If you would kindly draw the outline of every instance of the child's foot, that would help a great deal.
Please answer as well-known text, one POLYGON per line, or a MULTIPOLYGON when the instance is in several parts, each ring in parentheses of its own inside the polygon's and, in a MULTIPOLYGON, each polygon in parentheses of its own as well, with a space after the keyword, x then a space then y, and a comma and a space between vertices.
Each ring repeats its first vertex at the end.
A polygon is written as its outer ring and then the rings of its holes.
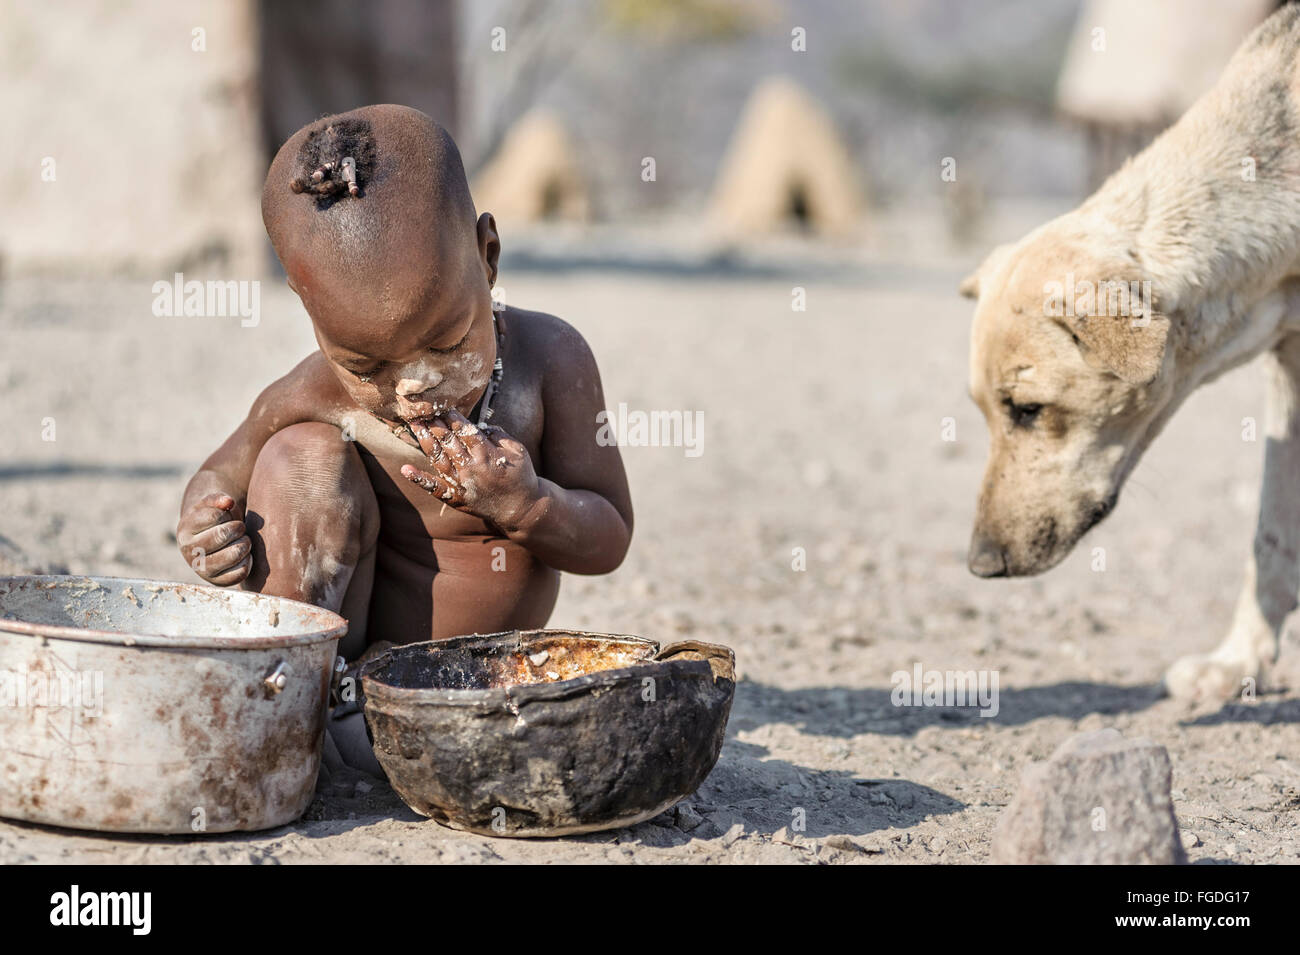
MULTIPOLYGON (((362 704, 358 699, 333 706, 327 718, 320 779, 322 785, 328 784, 334 787, 350 788, 347 781, 359 773, 382 779, 386 778, 371 745, 364 720, 362 704)), ((362 664, 395 644, 390 641, 378 641, 369 647, 363 655, 348 666, 344 676, 357 680, 357 672, 362 664)))
POLYGON ((335 795, 354 795, 358 783, 373 777, 382 780, 386 778, 375 756, 366 731, 363 713, 358 710, 335 719, 331 716, 327 721, 318 789, 326 789, 335 795))

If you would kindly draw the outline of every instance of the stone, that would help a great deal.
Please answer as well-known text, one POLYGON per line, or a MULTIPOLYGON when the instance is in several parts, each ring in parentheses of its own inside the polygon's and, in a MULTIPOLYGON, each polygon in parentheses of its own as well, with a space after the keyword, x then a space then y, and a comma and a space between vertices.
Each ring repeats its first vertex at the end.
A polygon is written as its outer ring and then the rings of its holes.
POLYGON ((701 838, 710 839, 722 837, 724 845, 728 845, 735 840, 733 833, 738 825, 742 834, 744 830, 744 819, 739 813, 729 809, 721 809, 704 816, 701 826, 695 834, 701 838))
POLYGON ((853 853, 863 854, 867 851, 864 847, 846 835, 841 834, 837 834, 826 837, 821 844, 828 848, 853 853))
POLYGON ((682 802, 676 808, 676 817, 677 827, 684 832, 689 832, 698 828, 703 821, 703 817, 697 812, 689 802, 682 802))
POLYGON ((723 835, 721 839, 723 846, 730 846, 743 837, 744 831, 744 827, 743 823, 738 822, 732 824, 723 835))
POLYGON ((1171 763, 1166 749, 1146 738, 1126 739, 1116 730, 1109 729, 1072 736, 1046 760, 1025 769, 1018 792, 999 820, 993 843, 993 861, 1002 864, 1177 864, 1187 862, 1171 797, 1171 763))

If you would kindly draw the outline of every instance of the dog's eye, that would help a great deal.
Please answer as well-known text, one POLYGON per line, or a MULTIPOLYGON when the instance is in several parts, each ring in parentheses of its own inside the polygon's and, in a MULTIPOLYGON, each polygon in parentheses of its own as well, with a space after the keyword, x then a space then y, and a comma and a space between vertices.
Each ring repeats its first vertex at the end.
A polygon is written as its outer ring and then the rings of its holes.
POLYGON ((1038 403, 1018 404, 1008 398, 1004 402, 1013 425, 1026 428, 1032 425, 1044 406, 1038 403))

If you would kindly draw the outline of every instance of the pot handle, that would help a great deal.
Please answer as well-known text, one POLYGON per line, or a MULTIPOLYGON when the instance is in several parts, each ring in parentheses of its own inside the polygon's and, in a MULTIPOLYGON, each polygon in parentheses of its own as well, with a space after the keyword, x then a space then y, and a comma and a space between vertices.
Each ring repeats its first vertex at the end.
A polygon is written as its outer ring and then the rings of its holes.
POLYGON ((286 662, 280 660, 269 670, 262 682, 267 696, 271 697, 281 693, 287 684, 290 668, 286 662))
POLYGON ((664 646, 653 658, 657 661, 663 661, 673 658, 701 660, 709 663, 713 673, 714 682, 722 678, 735 683, 735 659, 734 652, 730 647, 698 641, 682 641, 664 646))

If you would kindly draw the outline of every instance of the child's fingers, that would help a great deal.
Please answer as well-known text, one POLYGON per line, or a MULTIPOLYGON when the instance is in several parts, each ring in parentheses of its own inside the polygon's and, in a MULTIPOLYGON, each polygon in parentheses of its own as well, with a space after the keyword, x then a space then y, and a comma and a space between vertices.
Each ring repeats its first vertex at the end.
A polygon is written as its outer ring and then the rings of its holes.
POLYGON ((232 569, 244 561, 250 554, 252 549, 251 540, 247 537, 241 537, 233 543, 211 552, 197 548, 191 548, 191 563, 202 576, 209 580, 232 569))
POLYGON ((204 506, 214 508, 221 511, 229 511, 234 507, 235 501, 230 495, 222 493, 212 493, 205 496, 195 503, 195 506, 204 506))
POLYGON ((244 522, 239 520, 229 520, 193 535, 187 543, 191 548, 201 548, 206 554, 214 554, 245 535, 246 529, 244 522))
POLYGON ((471 455, 459 436, 444 422, 440 419, 436 419, 430 430, 447 455, 456 466, 463 466, 471 462, 471 455))
POLYGON ((445 451, 441 443, 436 439, 431 439, 431 446, 430 451, 427 455, 429 465, 432 469, 431 474, 444 476, 454 481, 457 477, 457 469, 449 454, 445 451))
POLYGON ((517 456, 523 456, 527 454, 527 449, 520 441, 508 435, 504 435, 498 442, 499 447, 517 456))
POLYGON ((455 472, 455 467, 442 444, 441 436, 445 430, 435 425, 429 426, 421 425, 416 431, 416 438, 420 443, 420 449, 436 469, 443 473, 450 473, 455 472), (434 432, 436 426, 438 430, 434 432))
POLYGON ((439 474, 432 474, 409 465, 405 465, 400 469, 403 476, 445 502, 454 503, 459 503, 461 487, 454 480, 445 475, 439 474))
POLYGON ((438 442, 427 424, 423 422, 418 422, 411 425, 411 430, 422 452, 430 458, 440 457, 443 453, 441 446, 438 442))
POLYGON ((224 508, 204 503, 209 498, 205 498, 190 509, 184 516, 181 526, 184 531, 190 534, 195 535, 206 529, 214 527, 223 523, 237 520, 237 516, 232 513, 234 502, 230 501, 231 507, 224 508))
POLYGON ((502 428, 494 425, 484 425, 479 428, 486 439, 497 447, 518 454, 526 454, 527 450, 525 446, 502 428))
POLYGON ((445 414, 445 418, 453 434, 457 437, 471 459, 477 463, 482 463, 486 459, 490 444, 482 430, 454 409, 449 409, 445 414))
POLYGON ((408 480, 430 492, 435 492, 439 486, 438 478, 434 475, 410 465, 403 465, 400 470, 401 474, 408 480))
POLYGON ((229 586, 239 583, 249 575, 252 563, 252 557, 251 553, 234 567, 223 573, 205 578, 212 584, 216 586, 229 586))

